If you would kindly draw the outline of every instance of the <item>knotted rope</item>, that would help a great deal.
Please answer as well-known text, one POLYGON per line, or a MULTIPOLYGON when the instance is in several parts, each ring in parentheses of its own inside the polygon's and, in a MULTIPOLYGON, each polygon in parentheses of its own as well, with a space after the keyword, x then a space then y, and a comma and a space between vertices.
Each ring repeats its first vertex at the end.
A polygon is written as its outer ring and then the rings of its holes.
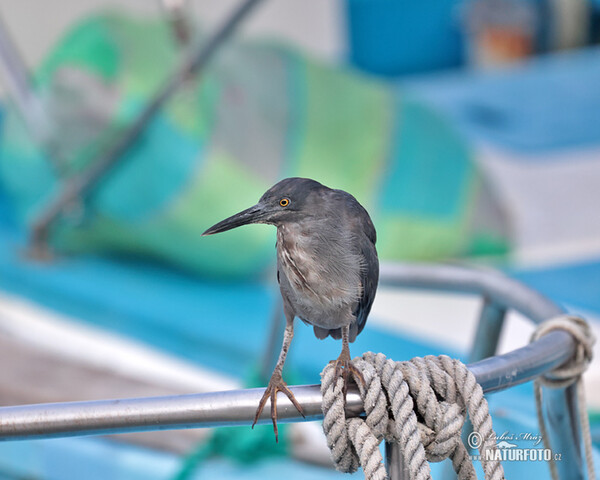
POLYGON ((468 411, 474 430, 483 440, 479 448, 486 480, 504 480, 503 468, 494 453, 486 455, 487 450, 497 448, 490 415, 482 389, 471 372, 459 361, 446 356, 418 358, 403 362, 390 361, 384 355, 368 352, 352 361, 364 376, 365 386, 358 382, 367 418, 346 418, 344 408, 343 379, 335 374, 335 367, 331 364, 323 369, 321 387, 324 417, 323 426, 336 468, 343 472, 354 472, 361 465, 367 480, 388 478, 378 446, 382 439, 399 444, 410 479, 419 480, 432 479, 428 461, 437 462, 449 457, 460 480, 472 480, 477 478, 473 464, 461 439, 461 431, 468 411))
MULTIPOLYGON (((565 315, 540 324, 533 334, 531 340, 533 342, 548 333, 555 330, 563 330, 572 335, 577 343, 577 347, 575 355, 568 363, 552 371, 537 378, 534 383, 536 405, 541 434, 546 448, 551 449, 550 443, 542 408, 542 386, 553 388, 565 388, 576 382, 579 418, 585 451, 585 456, 589 479, 595 478, 589 420, 587 413, 583 380, 582 375, 587 369, 593 357, 593 346, 595 342, 595 336, 586 321, 576 316, 565 315)), ((558 480, 558 471, 552 456, 549 464, 553 480, 558 480)))

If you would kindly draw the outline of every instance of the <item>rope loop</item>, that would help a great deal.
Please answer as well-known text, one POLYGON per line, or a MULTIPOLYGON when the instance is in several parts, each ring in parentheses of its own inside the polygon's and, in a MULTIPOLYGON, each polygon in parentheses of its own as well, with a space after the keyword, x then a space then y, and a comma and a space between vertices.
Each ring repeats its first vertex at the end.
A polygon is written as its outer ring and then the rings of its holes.
MULTIPOLYGON (((353 365, 363 374, 365 385, 356 379, 367 417, 346 419, 344 408, 343 379, 335 376, 335 368, 330 364, 322 371, 323 427, 336 469, 343 472, 354 472, 361 466, 367 479, 388 479, 378 445, 383 440, 399 444, 410 480, 431 480, 431 473, 429 463, 451 458, 455 472, 460 480, 473 480, 477 478, 469 453, 460 438, 467 412, 475 430, 483 439, 495 439, 491 418, 483 392, 472 373, 459 361, 446 356, 417 358, 403 362, 396 362, 379 353, 368 352, 353 360, 353 365)), ((503 470, 497 455, 485 455, 485 449, 496 449, 495 442, 482 442, 480 448, 483 470, 487 480, 504 480, 503 470)))
MULTIPOLYGON (((542 408, 543 392, 542 387, 555 388, 565 388, 575 383, 576 388, 580 428, 585 452, 585 458, 588 478, 596 478, 592 454, 592 447, 591 434, 586 404, 582 375, 587 369, 593 357, 593 346, 596 340, 594 333, 587 322, 582 318, 571 315, 564 315, 541 323, 534 332, 531 338, 532 342, 552 331, 562 330, 572 335, 576 342, 576 353, 570 361, 556 369, 537 378, 534 384, 534 390, 538 421, 545 448, 551 449, 550 440, 542 408)), ((558 469, 552 456, 549 462, 550 474, 554 480, 558 480, 558 469)))
POLYGON ((577 344, 575 356, 568 362, 564 365, 540 377, 539 380, 544 386, 556 388, 563 388, 577 381, 582 374, 586 371, 593 357, 593 346, 596 339, 588 323, 583 319, 579 317, 571 315, 564 315, 541 323, 534 332, 531 338, 532 342, 552 331, 561 330, 565 331, 574 337, 577 344))

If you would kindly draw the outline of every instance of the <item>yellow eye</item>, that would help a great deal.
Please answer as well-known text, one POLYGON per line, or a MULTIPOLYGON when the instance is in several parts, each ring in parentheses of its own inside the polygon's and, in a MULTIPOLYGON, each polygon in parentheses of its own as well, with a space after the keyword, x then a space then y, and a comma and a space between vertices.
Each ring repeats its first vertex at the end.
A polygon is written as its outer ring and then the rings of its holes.
POLYGON ((279 203, 281 207, 286 207, 288 206, 290 202, 289 199, 285 198, 282 198, 279 203))

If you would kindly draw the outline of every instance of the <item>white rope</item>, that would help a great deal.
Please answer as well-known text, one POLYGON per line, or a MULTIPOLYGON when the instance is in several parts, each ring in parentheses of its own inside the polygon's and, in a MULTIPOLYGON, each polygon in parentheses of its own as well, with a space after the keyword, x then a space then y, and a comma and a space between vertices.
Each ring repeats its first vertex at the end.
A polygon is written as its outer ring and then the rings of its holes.
MULTIPOLYGON (((579 418, 584 446, 588 479, 596 479, 592 455, 592 445, 589 421, 587 412, 582 374, 586 371, 592 359, 595 337, 587 322, 579 317, 565 315, 540 324, 533 334, 531 340, 533 342, 551 331, 562 330, 572 335, 577 343, 577 347, 575 355, 567 364, 544 375, 537 378, 534 384, 538 420, 542 437, 546 448, 551 449, 550 441, 542 409, 542 386, 553 388, 565 388, 574 383, 576 383, 579 418)), ((559 479, 557 468, 552 456, 549 465, 553 480, 559 479)))
POLYGON ((468 411, 475 432, 484 440, 479 448, 486 480, 504 480, 504 473, 496 452, 486 455, 486 451, 497 448, 487 403, 473 374, 459 361, 446 356, 417 358, 404 362, 394 362, 383 355, 369 352, 353 360, 354 366, 361 371, 366 384, 358 383, 367 418, 346 418, 344 408, 343 379, 335 373, 335 367, 331 364, 325 367, 321 375, 321 390, 323 397, 323 427, 336 469, 345 472, 354 472, 361 465, 367 480, 388 479, 378 445, 384 439, 399 444, 410 480, 431 480, 429 462, 437 462, 450 457, 459 480, 473 480, 477 478, 472 461, 461 439, 461 431, 468 411))

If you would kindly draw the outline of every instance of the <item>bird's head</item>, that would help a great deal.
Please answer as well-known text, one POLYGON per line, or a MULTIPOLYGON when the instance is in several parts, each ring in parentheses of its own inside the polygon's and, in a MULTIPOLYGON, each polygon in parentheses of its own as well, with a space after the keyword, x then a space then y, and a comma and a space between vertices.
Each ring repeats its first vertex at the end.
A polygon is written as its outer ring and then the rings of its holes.
POLYGON ((282 180, 273 186, 262 196, 257 204, 230 217, 216 224, 205 231, 203 236, 219 233, 244 225, 255 223, 271 224, 276 226, 286 222, 298 221, 315 211, 319 207, 315 204, 319 193, 328 188, 311 179, 294 177, 282 180))

